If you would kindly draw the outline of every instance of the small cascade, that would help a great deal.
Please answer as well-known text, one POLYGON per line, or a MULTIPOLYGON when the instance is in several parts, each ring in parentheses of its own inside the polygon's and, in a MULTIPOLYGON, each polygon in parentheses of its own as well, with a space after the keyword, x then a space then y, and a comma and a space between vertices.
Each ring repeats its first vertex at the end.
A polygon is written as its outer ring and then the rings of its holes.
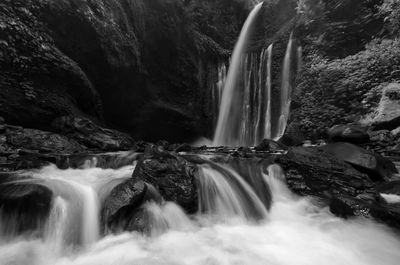
POLYGON ((64 198, 57 196, 53 201, 53 205, 48 219, 47 226, 45 232, 45 240, 51 247, 53 251, 59 255, 62 254, 62 250, 65 248, 66 244, 65 239, 68 232, 67 228, 68 216, 68 202, 63 199, 64 198))
POLYGON ((20 211, 18 210, 16 214, 2 213, 0 208, 0 225, 1 231, 7 231, 4 235, 11 238, 21 235, 34 239, 38 237, 42 237, 52 250, 60 254, 67 249, 71 247, 87 247, 97 242, 100 238, 100 223, 99 214, 102 202, 115 186, 131 176, 134 166, 127 166, 117 170, 96 168, 92 167, 96 164, 96 159, 85 162, 82 169, 75 169, 61 170, 54 166, 48 166, 40 170, 20 174, 20 179, 6 184, 16 192, 20 189, 30 189, 31 186, 44 186, 51 190, 53 194, 51 209, 46 221, 39 219, 38 221, 30 220, 36 216, 41 217, 44 214, 36 213, 26 210, 26 206, 20 211), (20 227, 29 227, 28 231, 23 231, 20 227), (19 214, 22 211, 27 211, 25 215, 19 214))
POLYGON ((279 165, 273 164, 275 165, 271 165, 267 168, 268 174, 263 174, 264 181, 267 183, 271 192, 273 202, 293 199, 292 194, 292 193, 287 186, 285 182, 285 175, 282 169, 279 165))
MULTIPOLYGON (((251 98, 247 94, 247 99, 243 99, 243 96, 241 92, 238 88, 242 71, 243 60, 251 65, 255 62, 252 61, 243 57, 247 48, 248 41, 254 28, 255 21, 262 8, 263 2, 261 2, 253 8, 243 27, 238 41, 235 46, 226 80, 223 91, 218 120, 213 142, 214 145, 240 145, 241 143, 238 134, 240 132, 241 116, 242 111, 241 106, 244 108, 248 115, 250 115, 250 111, 247 106, 243 104, 243 100, 248 102, 251 98)), ((247 71, 247 75, 251 75, 251 71, 247 71)))
POLYGON ((199 170, 199 209, 200 213, 206 213, 219 220, 228 220, 237 217, 246 220, 257 220, 265 218, 267 215, 267 211, 264 205, 255 193, 253 189, 242 179, 242 177, 233 170, 225 166, 219 165, 202 165, 199 170))
POLYGON ((284 135, 289 117, 291 101, 292 91, 291 81, 292 75, 292 64, 293 42, 293 32, 290 36, 285 55, 283 64, 281 89, 280 93, 281 97, 280 102, 280 112, 278 126, 278 133, 276 139, 280 139, 284 135))
POLYGON ((160 205, 153 202, 149 202, 144 207, 145 211, 145 215, 147 216, 149 234, 152 236, 158 236, 170 230, 183 231, 188 230, 192 230, 193 226, 190 220, 183 210, 176 204, 172 202, 164 202, 160 205))

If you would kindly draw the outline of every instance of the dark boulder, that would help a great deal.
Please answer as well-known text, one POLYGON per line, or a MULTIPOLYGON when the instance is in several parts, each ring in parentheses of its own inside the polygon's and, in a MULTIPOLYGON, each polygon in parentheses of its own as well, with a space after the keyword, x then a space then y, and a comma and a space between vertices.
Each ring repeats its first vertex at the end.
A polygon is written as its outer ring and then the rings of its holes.
POLYGON ((336 125, 331 128, 327 131, 328 139, 332 142, 347 142, 351 143, 358 144, 366 143, 370 141, 370 137, 368 133, 367 134, 367 129, 359 125, 350 124, 348 125, 336 125))
POLYGON ((197 211, 197 190, 195 184, 195 171, 197 170, 196 166, 190 163, 182 157, 158 149, 149 147, 146 152, 144 157, 138 162, 132 177, 135 179, 141 180, 154 186, 165 200, 174 202, 181 206, 189 213, 193 213, 197 211))
POLYGON ((110 195, 106 198, 102 208, 101 219, 103 223, 103 227, 107 232, 109 230, 113 232, 124 231, 139 231, 143 232, 146 226, 144 218, 145 218, 145 211, 143 207, 144 203, 151 201, 158 203, 162 203, 162 198, 158 191, 151 185, 146 183, 143 181, 136 178, 131 178, 118 185, 111 191, 110 195))
POLYGON ((35 183, 26 179, 19 179, 14 175, 4 174, 0 174, 0 205, 2 222, 2 226, 0 229, 12 230, 10 231, 2 231, 8 233, 20 233, 39 230, 47 218, 50 211, 53 193, 46 187, 35 183))
POLYGON ((334 143, 321 147, 322 149, 340 159, 350 164, 359 170, 369 175, 373 180, 377 180, 390 179, 392 175, 398 172, 393 162, 385 158, 380 155, 351 144, 349 143, 334 143))
POLYGON ((275 141, 267 139, 264 139, 259 145, 255 147, 256 152, 257 151, 272 152, 279 152, 287 150, 287 147, 284 145, 275 141))
POLYGON ((115 130, 107 129, 102 127, 90 120, 82 117, 65 116, 57 119, 52 123, 52 128, 58 132, 63 134, 76 141, 90 148, 103 150, 106 151, 128 150, 133 147, 134 143, 130 136, 126 134, 119 132, 115 130))
POLYGON ((106 199, 103 205, 102 212, 102 220, 105 227, 109 229, 114 230, 119 227, 120 227, 122 222, 124 222, 132 216, 137 208, 143 203, 145 195, 147 191, 147 185, 142 181, 135 179, 130 178, 117 186, 112 190, 110 195, 106 199))

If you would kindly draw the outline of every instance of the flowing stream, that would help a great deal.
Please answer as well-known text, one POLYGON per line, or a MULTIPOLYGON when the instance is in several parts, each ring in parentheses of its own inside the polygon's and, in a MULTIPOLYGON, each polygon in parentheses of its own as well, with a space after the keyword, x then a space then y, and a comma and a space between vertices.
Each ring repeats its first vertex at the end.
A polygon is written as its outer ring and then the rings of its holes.
POLYGON ((123 167, 119 169, 108 169, 92 168, 60 170, 53 166, 46 167, 41 170, 24 173, 52 189, 54 193, 52 208, 42 234, 17 235, 0 238, 0 265, 70 265, 195 264, 204 265, 231 264, 290 265, 294 264, 363 265, 397 265, 400 258, 400 240, 396 233, 385 226, 363 219, 344 220, 333 216, 326 208, 321 208, 310 198, 301 198, 293 194, 285 184, 285 176, 279 165, 272 165, 267 168, 257 165, 252 166, 252 172, 259 172, 250 176, 266 185, 259 185, 240 174, 229 164, 210 163, 199 166, 198 182, 199 206, 198 214, 188 215, 174 202, 165 202, 158 204, 151 202, 145 204, 144 208, 147 213, 150 233, 142 234, 137 232, 116 234, 101 235, 98 229, 100 220, 98 210, 104 198, 114 186, 130 176, 134 166, 123 167), (270 193, 271 204, 267 205, 260 197, 261 193, 270 193))

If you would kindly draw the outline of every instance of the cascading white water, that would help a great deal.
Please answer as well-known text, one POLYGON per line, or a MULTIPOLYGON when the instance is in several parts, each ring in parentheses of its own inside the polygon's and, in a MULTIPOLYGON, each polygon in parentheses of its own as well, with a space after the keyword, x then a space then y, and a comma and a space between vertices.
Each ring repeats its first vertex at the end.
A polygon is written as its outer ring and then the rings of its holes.
POLYGON ((159 236, 164 233, 170 230, 181 231, 187 231, 192 230, 193 226, 189 218, 185 213, 184 210, 174 203, 170 202, 163 202, 162 206, 153 202, 149 202, 144 207, 147 217, 149 229, 149 234, 152 236, 159 236))
POLYGON ((271 83, 272 45, 267 48, 262 49, 261 53, 254 53, 246 54, 242 56, 239 75, 235 77, 239 80, 237 80, 238 89, 243 91, 236 91, 238 98, 234 99, 237 104, 236 109, 238 116, 231 116, 227 125, 232 130, 226 131, 233 139, 229 145, 238 146, 243 146, 256 145, 266 138, 270 138, 272 132, 271 117, 271 92, 272 88, 271 83), (238 126, 235 129, 231 126, 238 126))
POLYGON ((238 132, 240 129, 240 123, 239 119, 241 110, 242 93, 237 88, 239 80, 238 77, 241 72, 242 59, 247 47, 248 41, 253 29, 255 21, 262 7, 263 1, 255 6, 244 24, 238 41, 234 49, 222 96, 218 120, 213 142, 214 145, 236 145, 240 144, 238 137, 238 132))
POLYGON ((221 62, 223 63, 219 63, 215 70, 213 70, 215 78, 218 78, 216 79, 212 78, 211 85, 211 101, 213 116, 215 125, 218 121, 219 109, 221 102, 223 91, 224 86, 225 84, 227 72, 227 68, 225 62, 221 62))
POLYGON ((272 44, 267 48, 268 53, 267 70, 267 80, 266 91, 267 89, 266 97, 267 103, 265 121, 265 131, 264 138, 267 139, 272 139, 272 123, 271 119, 272 115, 272 108, 271 104, 272 94, 272 79, 271 75, 272 67, 272 60, 273 44, 272 44))
MULTIPOLYGON (((69 216, 71 205, 77 203, 65 194, 76 195, 69 188, 55 197, 45 233, 42 240, 35 237, 0 238, 0 265, 93 265, 170 264, 179 265, 190 264, 199 265, 216 264, 287 265, 298 264, 303 265, 316 264, 339 265, 397 265, 400 258, 400 240, 396 233, 384 226, 362 219, 345 220, 334 217, 326 208, 320 208, 309 198, 301 198, 291 193, 285 183, 285 176, 282 169, 277 165, 270 165, 265 172, 260 164, 253 169, 260 171, 259 177, 268 185, 264 192, 270 192, 273 202, 263 222, 254 222, 246 216, 252 215, 255 208, 262 212, 266 211, 254 191, 254 187, 250 186, 241 175, 229 166, 212 163, 200 166, 199 185, 199 196, 203 206, 201 212, 193 216, 189 216, 177 205, 171 202, 164 202, 160 205, 153 203, 146 203, 143 207, 147 214, 150 227, 150 235, 137 233, 127 233, 116 235, 109 235, 83 249, 67 248, 63 240, 71 231, 67 225, 74 217, 69 216), (216 215, 226 218, 211 218, 216 215), (226 216, 227 211, 231 219, 226 216)), ((61 170, 48 167, 42 170, 34 172, 35 178, 41 180, 53 176, 55 180, 66 179, 90 185, 96 191, 105 190, 100 188, 108 180, 119 180, 130 176, 133 167, 122 168, 118 170, 106 170, 91 168, 76 170, 61 170)), ((102 193, 97 196, 102 199, 102 193)), ((77 196, 77 200, 84 198, 77 196)), ((75 218, 76 223, 81 221, 75 218)))
POLYGON ((210 215, 218 220, 228 220, 234 218, 241 218, 244 220, 250 220, 255 218, 264 219, 267 215, 267 210, 261 201, 250 186, 234 171, 226 167, 219 166, 221 170, 217 170, 208 165, 202 165, 199 170, 199 209, 200 213, 205 213, 210 215))
POLYGON ((292 64, 293 42, 293 32, 290 36, 285 55, 283 64, 282 75, 282 82, 280 94, 281 95, 280 108, 280 112, 278 126, 278 133, 276 139, 280 139, 284 134, 286 130, 287 124, 289 117, 291 101, 292 91, 291 81, 292 75, 291 71, 292 64))
POLYGON ((87 162, 83 169, 75 169, 61 170, 54 166, 48 166, 38 171, 21 174, 22 177, 27 176, 32 177, 28 182, 37 183, 46 186, 53 191, 55 197, 54 199, 49 221, 45 229, 44 233, 54 248, 61 249, 70 245, 81 245, 86 247, 96 242, 100 237, 99 213, 102 202, 112 188, 131 176, 134 166, 129 166, 118 169, 118 170, 94 168, 88 167, 89 164, 95 164, 87 162), (54 242, 53 238, 57 238, 57 242, 54 242))

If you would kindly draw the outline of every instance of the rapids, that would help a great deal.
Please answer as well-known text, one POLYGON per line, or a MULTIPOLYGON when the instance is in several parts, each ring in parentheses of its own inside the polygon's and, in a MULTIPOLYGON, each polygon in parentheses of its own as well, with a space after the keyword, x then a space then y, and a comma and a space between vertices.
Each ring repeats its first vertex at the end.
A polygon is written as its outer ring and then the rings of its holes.
POLYGON ((200 166, 199 183, 199 202, 202 206, 197 214, 189 216, 177 205, 172 202, 164 202, 160 205, 150 201, 143 206, 147 214, 151 233, 143 234, 137 232, 106 235, 98 240, 102 235, 94 231, 99 221, 98 210, 103 199, 113 186, 130 176, 134 166, 112 169, 89 168, 61 170, 51 165, 38 171, 28 172, 36 180, 51 188, 54 193, 53 204, 44 235, 40 237, 29 235, 16 235, 11 238, 0 237, 0 265, 78 265, 189 264, 215 265, 220 264, 245 264, 290 265, 294 264, 361 265, 396 265, 400 259, 400 238, 388 227, 363 219, 344 220, 333 216, 327 208, 321 208, 312 198, 301 198, 292 193, 285 184, 285 176, 279 166, 273 165, 266 169, 260 168, 262 179, 268 187, 264 192, 272 192, 272 205, 268 210, 258 198, 252 187, 234 170, 227 165, 211 164, 200 166), (73 224, 80 226, 81 241, 66 241, 74 233, 73 224), (250 218, 257 212, 259 219, 250 218))

